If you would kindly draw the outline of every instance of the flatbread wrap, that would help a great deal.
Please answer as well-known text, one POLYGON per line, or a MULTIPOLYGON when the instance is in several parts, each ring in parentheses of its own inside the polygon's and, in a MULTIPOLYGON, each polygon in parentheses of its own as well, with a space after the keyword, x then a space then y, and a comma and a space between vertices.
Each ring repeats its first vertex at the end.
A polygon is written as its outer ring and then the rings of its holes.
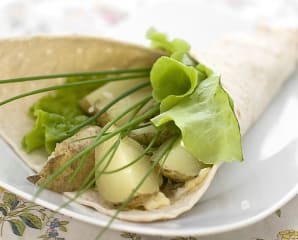
MULTIPOLYGON (((215 72, 220 74, 220 81, 223 88, 231 98, 234 112, 240 126, 242 136, 253 124, 264 110, 283 84, 294 71, 297 66, 298 53, 297 48, 297 31, 293 30, 261 28, 252 33, 234 36, 221 40, 206 50, 192 53, 192 57, 215 72)), ((103 39, 83 37, 35 37, 27 39, 1 40, 0 45, 1 64, 0 79, 4 79, 29 76, 84 71, 96 71, 110 69, 141 68, 150 66, 158 60, 165 53, 129 44, 103 39)), ((146 222, 175 218, 193 207, 209 187, 221 162, 213 164, 205 163, 197 174, 177 184, 171 184, 175 187, 169 194, 165 193, 161 197, 157 194, 141 208, 137 204, 137 208, 130 207, 116 214, 118 218, 129 221, 146 222)), ((44 150, 37 150, 28 154, 23 148, 21 144, 23 137, 32 126, 34 122, 28 114, 28 110, 41 96, 34 95, 7 104, 0 107, 0 134, 13 148, 20 157, 38 174, 35 182, 41 181, 44 176, 52 174, 54 170, 49 163, 55 161, 61 155, 53 153, 49 158, 44 150)), ((36 89, 62 83, 64 79, 51 79, 33 82, 22 82, 14 84, 0 85, 0 101, 15 95, 36 89)), ((90 189, 77 197, 76 201, 84 205, 89 206, 107 215, 114 215, 120 204, 109 204, 95 189, 90 189)), ((98 134, 101 130, 95 127, 88 127, 83 129, 83 137, 79 137, 78 141, 84 141, 84 133, 89 131, 98 134)), ((62 148, 64 153, 78 143, 75 139, 65 149, 61 144, 57 144, 56 148, 62 148)), ((76 187, 60 191, 70 197, 74 197, 76 187)), ((165 103, 163 113, 170 113, 174 106, 169 106, 165 103)), ((54 185, 51 190, 59 191, 60 187, 56 190, 54 185)), ((76 177, 84 179, 79 173, 76 177)), ((158 174, 161 169, 154 169, 158 174)), ((174 99, 179 103, 185 101, 174 99)), ((89 154, 90 162, 94 161, 89 154)), ((88 138, 89 144, 93 141, 88 138)), ((210 74, 205 68, 206 74, 210 74)), ((89 171, 86 165, 85 171, 89 171)), ((166 178, 171 176, 165 174, 166 178)), ((175 59, 179 58, 176 54, 175 59)))

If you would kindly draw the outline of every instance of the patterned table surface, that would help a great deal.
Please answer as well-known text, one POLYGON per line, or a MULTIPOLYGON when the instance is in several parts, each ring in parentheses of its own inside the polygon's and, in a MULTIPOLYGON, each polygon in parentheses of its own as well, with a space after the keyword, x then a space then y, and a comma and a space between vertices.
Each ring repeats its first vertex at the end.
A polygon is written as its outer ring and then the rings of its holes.
MULTIPOLYGON (((78 240, 83 239, 90 240, 95 239, 100 230, 98 227, 81 222, 59 214, 54 214, 49 210, 40 206, 29 203, 23 200, 14 194, 1 189, 0 198, 0 239, 7 240, 12 240, 19 239, 19 236, 24 236, 20 239, 31 240, 37 239, 48 240, 78 240)), ((109 231, 104 235, 102 239, 109 240, 152 240, 156 239, 163 240, 232 240, 236 239, 247 240, 297 240, 298 238, 298 196, 279 211, 258 223, 243 229, 222 234, 197 238, 194 236, 185 237, 165 238, 156 236, 154 237, 141 236, 133 233, 109 231)))
MULTIPOLYGON (((123 1, 107 0, 62 1, 56 0, 0 0, 0 36, 4 37, 28 35, 39 33, 49 33, 62 34, 77 33, 101 35, 111 28, 115 27, 140 7, 150 6, 157 3, 157 0, 127 0, 123 1), (97 22, 93 26, 90 22, 97 22)), ((39 239, 64 240, 95 239, 99 231, 98 227, 81 222, 59 214, 54 215, 51 211, 40 206, 34 205, 23 200, 14 194, 0 188, 0 239, 9 240, 19 239, 30 240, 39 239)), ((209 239, 216 240, 232 240, 236 239, 247 240, 291 240, 298 239, 298 196, 279 211, 254 225, 238 230, 222 234, 196 238, 195 236, 170 238, 173 240, 205 240, 209 239)), ((271 1, 267 0, 260 1, 254 0, 227 0, 223 1, 215 0, 209 0, 208 2, 223 4, 231 8, 236 8, 248 17, 252 18, 261 15, 269 19, 278 17, 282 19, 286 18, 289 22, 297 24, 298 0, 288 0, 286 5, 282 0, 271 1)), ((165 240, 166 238, 156 236, 154 237, 142 236, 132 233, 108 231, 102 239, 121 240, 151 240, 156 239, 165 240)))

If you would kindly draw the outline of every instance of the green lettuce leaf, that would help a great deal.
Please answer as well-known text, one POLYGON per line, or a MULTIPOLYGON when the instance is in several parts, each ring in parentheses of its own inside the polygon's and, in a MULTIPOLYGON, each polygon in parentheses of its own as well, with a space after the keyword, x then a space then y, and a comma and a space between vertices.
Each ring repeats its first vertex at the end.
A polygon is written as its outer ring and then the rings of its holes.
POLYGON ((176 105, 167 111, 162 113, 153 119, 152 120, 155 126, 159 127, 169 122, 173 121, 180 130, 182 135, 182 140, 186 149, 195 156, 200 161, 207 164, 214 164, 222 162, 230 162, 236 160, 240 161, 243 159, 242 154, 241 139, 239 126, 231 105, 229 96, 223 89, 220 84, 220 77, 216 75, 211 75, 210 77, 203 81, 194 92, 194 93, 185 97, 176 105))
POLYGON ((242 154, 241 139, 239 125, 233 110, 231 99, 221 86, 219 75, 212 74, 200 84, 192 94, 184 97, 181 101, 170 109, 164 112, 152 119, 153 124, 158 127, 173 121, 180 130, 182 135, 182 140, 186 149, 196 157, 200 161, 206 164, 216 164, 222 162, 230 162, 236 160, 242 161, 243 157, 242 154))
POLYGON ((152 94, 156 101, 161 102, 161 107, 160 105, 161 112, 168 110, 186 96, 191 94, 197 86, 199 82, 203 80, 205 76, 199 72, 193 67, 185 65, 178 61, 174 59, 169 57, 163 56, 156 61, 153 66, 150 74, 151 84, 153 88, 153 92, 152 94))
POLYGON ((190 49, 190 45, 185 41, 181 39, 176 38, 171 41, 169 41, 166 34, 157 31, 153 28, 150 28, 147 32, 147 38, 151 40, 151 46, 152 48, 156 48, 162 50, 166 52, 170 55, 177 52, 184 53, 188 52, 190 49))
MULTIPOLYGON (((57 90, 53 93, 42 97, 36 102, 33 105, 30 109, 30 114, 34 119, 36 110, 42 110, 46 112, 53 113, 60 115, 67 118, 72 118, 84 114, 79 104, 79 102, 83 97, 96 88, 101 85, 88 85, 78 88, 72 87, 74 88, 66 88, 61 90, 57 90)), ((74 77, 66 79, 67 83, 75 82, 80 80, 91 79, 95 79, 96 77, 91 76, 89 77, 74 77)))
POLYGON ((166 35, 158 32, 154 29, 150 29, 146 35, 151 41, 151 46, 166 52, 171 57, 162 57, 153 65, 150 78, 153 90, 153 96, 160 104, 161 114, 150 120, 157 127, 169 127, 173 128, 173 124, 180 131, 185 148, 191 153, 200 161, 207 164, 216 164, 222 162, 230 162, 235 160, 242 161, 243 159, 239 124, 235 115, 233 107, 233 102, 229 95, 225 92, 220 83, 220 77, 207 67, 193 58, 189 52, 190 48, 189 44, 182 40, 177 40, 169 41, 166 35))
POLYGON ((68 137, 67 131, 70 130, 88 118, 84 115, 80 115, 73 118, 67 118, 61 115, 53 113, 46 112, 42 110, 38 110, 35 112, 36 116, 36 120, 31 130, 24 136, 22 141, 22 145, 25 151, 30 152, 36 149, 44 146, 46 150, 49 154, 55 149, 56 143, 61 141, 68 137))
MULTIPOLYGON (((25 151, 30 152, 43 146, 49 154, 54 150, 56 143, 60 142, 70 136, 66 132, 78 125, 88 118, 84 113, 80 107, 79 102, 83 97, 100 85, 87 85, 79 88, 69 88, 58 90, 39 99, 30 109, 29 113, 31 117, 35 119, 34 127, 23 137, 22 144, 25 151)), ((98 78, 103 76, 90 76, 88 77, 75 77, 66 79, 67 82, 74 82, 79 80, 92 79, 98 78)))
POLYGON ((188 66, 194 66, 198 64, 198 63, 189 53, 191 47, 190 46, 187 42, 181 39, 174 39, 171 41, 169 41, 167 35, 163 33, 161 33, 157 31, 153 28, 152 28, 147 31, 147 38, 152 41, 151 42, 151 47, 154 48, 159 49, 166 52, 172 58, 177 60, 178 61, 183 63, 188 66))

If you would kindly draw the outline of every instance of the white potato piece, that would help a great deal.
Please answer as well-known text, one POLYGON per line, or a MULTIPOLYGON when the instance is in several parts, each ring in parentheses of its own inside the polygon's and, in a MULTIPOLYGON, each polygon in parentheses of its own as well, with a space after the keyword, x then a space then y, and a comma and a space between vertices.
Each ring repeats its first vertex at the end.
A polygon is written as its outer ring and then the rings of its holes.
MULTIPOLYGON (((85 111, 89 114, 93 114, 101 110, 105 106, 121 94, 126 91, 140 83, 147 81, 148 83, 149 79, 135 79, 131 80, 128 80, 108 83, 87 95, 86 97, 81 100, 81 105, 85 111)), ((150 86, 148 86, 133 93, 124 98, 119 101, 106 111, 97 120, 100 126, 103 126, 109 122, 114 119, 119 115, 125 110, 147 97, 151 96, 151 92, 152 90, 150 86)), ((134 111, 131 111, 117 122, 116 125, 121 125, 128 121, 130 117, 134 114, 134 111)), ((136 116, 139 116, 151 107, 154 101, 150 101, 140 110, 136 116)))
MULTIPOLYGON (((114 154, 109 156, 102 160, 105 155, 109 150, 116 140, 117 142, 119 135, 112 138, 96 147, 95 154, 95 165, 101 160, 102 162, 97 169, 95 176, 97 178, 96 183, 96 187, 98 192, 107 202, 117 204, 124 202, 138 185, 142 180, 150 168, 151 164, 147 155, 142 156, 144 150, 142 146, 132 139, 128 137, 121 139, 118 147, 114 154), (140 158, 137 162, 119 171, 108 174, 102 174, 98 177, 100 171, 114 171, 131 163, 138 158, 140 158)), ((134 199, 138 198, 139 200, 134 204, 142 205, 142 203, 147 197, 159 192, 159 177, 156 171, 153 169, 152 173, 148 176, 144 182, 139 188, 134 196, 134 199)))
MULTIPOLYGON (((181 139, 177 139, 168 154, 163 157, 160 162, 159 166, 163 175, 171 179, 179 182, 183 182, 192 178, 196 177, 199 173, 201 169, 206 168, 206 166, 197 159, 184 148, 181 139)), ((162 152, 167 144, 166 142, 156 151, 152 158, 152 162, 162 152)))

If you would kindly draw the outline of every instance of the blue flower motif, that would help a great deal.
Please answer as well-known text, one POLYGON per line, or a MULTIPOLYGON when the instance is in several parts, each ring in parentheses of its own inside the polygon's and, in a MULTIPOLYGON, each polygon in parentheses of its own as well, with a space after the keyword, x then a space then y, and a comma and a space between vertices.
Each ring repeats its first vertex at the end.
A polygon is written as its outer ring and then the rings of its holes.
POLYGON ((60 222, 58 218, 55 218, 55 220, 54 218, 52 222, 51 220, 50 227, 52 229, 53 229, 61 226, 60 222))
POLYGON ((57 230, 53 229, 50 229, 49 233, 48 231, 48 237, 52 238, 56 238, 59 234, 57 230))
POLYGON ((20 202, 20 200, 15 200, 13 203, 12 201, 11 210, 12 211, 17 207, 20 202))

